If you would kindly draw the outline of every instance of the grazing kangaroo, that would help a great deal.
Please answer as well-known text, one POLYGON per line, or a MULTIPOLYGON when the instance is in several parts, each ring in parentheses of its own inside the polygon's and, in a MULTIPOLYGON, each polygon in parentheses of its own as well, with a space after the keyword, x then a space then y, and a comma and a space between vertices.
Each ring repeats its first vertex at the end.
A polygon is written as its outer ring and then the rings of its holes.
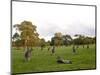
POLYGON ((25 53, 25 61, 30 61, 31 56, 32 48, 27 48, 26 52, 25 53))

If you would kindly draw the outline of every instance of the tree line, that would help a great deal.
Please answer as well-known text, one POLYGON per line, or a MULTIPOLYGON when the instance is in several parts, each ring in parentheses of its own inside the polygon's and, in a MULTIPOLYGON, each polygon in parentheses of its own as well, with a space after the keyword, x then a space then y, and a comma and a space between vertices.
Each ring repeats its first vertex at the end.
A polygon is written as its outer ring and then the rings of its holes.
POLYGON ((47 41, 46 42, 44 38, 39 38, 39 32, 38 34, 36 25, 32 24, 32 22, 28 21, 24 21, 19 24, 16 24, 12 27, 16 29, 16 31, 12 37, 12 47, 17 47, 17 48, 21 47, 25 48, 30 47, 30 48, 35 47, 41 47, 41 51, 45 46, 67 46, 71 45, 79 47, 77 46, 82 45, 83 45, 84 48, 84 45, 87 45, 87 49, 89 46, 89 44, 95 44, 96 40, 96 39, 95 35, 94 37, 91 37, 79 34, 76 34, 74 39, 69 35, 68 34, 64 35, 60 32, 58 32, 54 33, 54 37, 51 38, 51 40, 47 41))

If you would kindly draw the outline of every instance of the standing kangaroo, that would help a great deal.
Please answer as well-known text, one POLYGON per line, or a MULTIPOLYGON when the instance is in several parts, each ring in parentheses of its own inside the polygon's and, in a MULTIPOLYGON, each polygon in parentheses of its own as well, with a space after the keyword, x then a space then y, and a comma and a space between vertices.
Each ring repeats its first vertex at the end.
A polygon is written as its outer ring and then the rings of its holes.
POLYGON ((50 49, 50 47, 48 47, 48 52, 50 49))
POLYGON ((52 50, 52 54, 56 53, 55 52, 55 46, 53 46, 52 50))
POLYGON ((76 53, 76 50, 74 45, 72 51, 73 49, 73 53, 76 53))
POLYGON ((25 53, 25 61, 30 61, 31 56, 32 48, 27 48, 26 52, 25 53))

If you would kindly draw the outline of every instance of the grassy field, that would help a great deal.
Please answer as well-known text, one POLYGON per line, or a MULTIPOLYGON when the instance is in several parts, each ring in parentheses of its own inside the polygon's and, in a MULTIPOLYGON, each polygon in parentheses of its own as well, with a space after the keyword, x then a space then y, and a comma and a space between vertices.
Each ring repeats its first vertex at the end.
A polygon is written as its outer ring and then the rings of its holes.
POLYGON ((95 69, 96 67, 95 63, 96 64, 95 60, 96 62, 96 58, 94 57, 96 57, 95 53, 96 49, 95 51, 95 45, 91 45, 90 48, 87 49, 86 46, 84 49, 81 45, 77 50, 77 53, 75 54, 73 54, 72 50, 72 46, 64 47, 60 47, 56 48, 56 50, 55 55, 51 55, 51 51, 48 51, 46 47, 42 52, 40 49, 41 48, 34 48, 34 50, 32 52, 32 56, 30 61, 28 62, 24 62, 24 50, 20 50, 22 49, 18 50, 12 49, 12 73, 20 73, 35 72, 40 72, 55 71, 63 71, 67 70, 65 71, 74 70, 89 69, 95 69), (72 64, 59 64, 55 61, 57 61, 56 57, 57 59, 57 56, 61 56, 62 58, 72 60, 72 64))

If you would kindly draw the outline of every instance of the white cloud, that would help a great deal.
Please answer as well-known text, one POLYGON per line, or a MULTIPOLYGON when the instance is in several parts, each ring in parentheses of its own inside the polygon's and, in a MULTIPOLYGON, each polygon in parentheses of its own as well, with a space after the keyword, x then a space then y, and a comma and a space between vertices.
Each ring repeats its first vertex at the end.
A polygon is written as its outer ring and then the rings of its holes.
POLYGON ((40 37, 44 37, 47 40, 51 38, 54 34, 56 32, 62 32, 64 34, 68 34, 73 35, 77 33, 88 35, 92 35, 91 36, 95 35, 95 9, 94 7, 82 6, 66 5, 49 4, 42 4, 34 3, 18 2, 13 2, 13 18, 12 16, 13 20, 13 25, 17 23, 19 23, 23 21, 24 20, 32 21, 34 25, 35 24, 37 26, 37 30, 40 35, 40 37))

